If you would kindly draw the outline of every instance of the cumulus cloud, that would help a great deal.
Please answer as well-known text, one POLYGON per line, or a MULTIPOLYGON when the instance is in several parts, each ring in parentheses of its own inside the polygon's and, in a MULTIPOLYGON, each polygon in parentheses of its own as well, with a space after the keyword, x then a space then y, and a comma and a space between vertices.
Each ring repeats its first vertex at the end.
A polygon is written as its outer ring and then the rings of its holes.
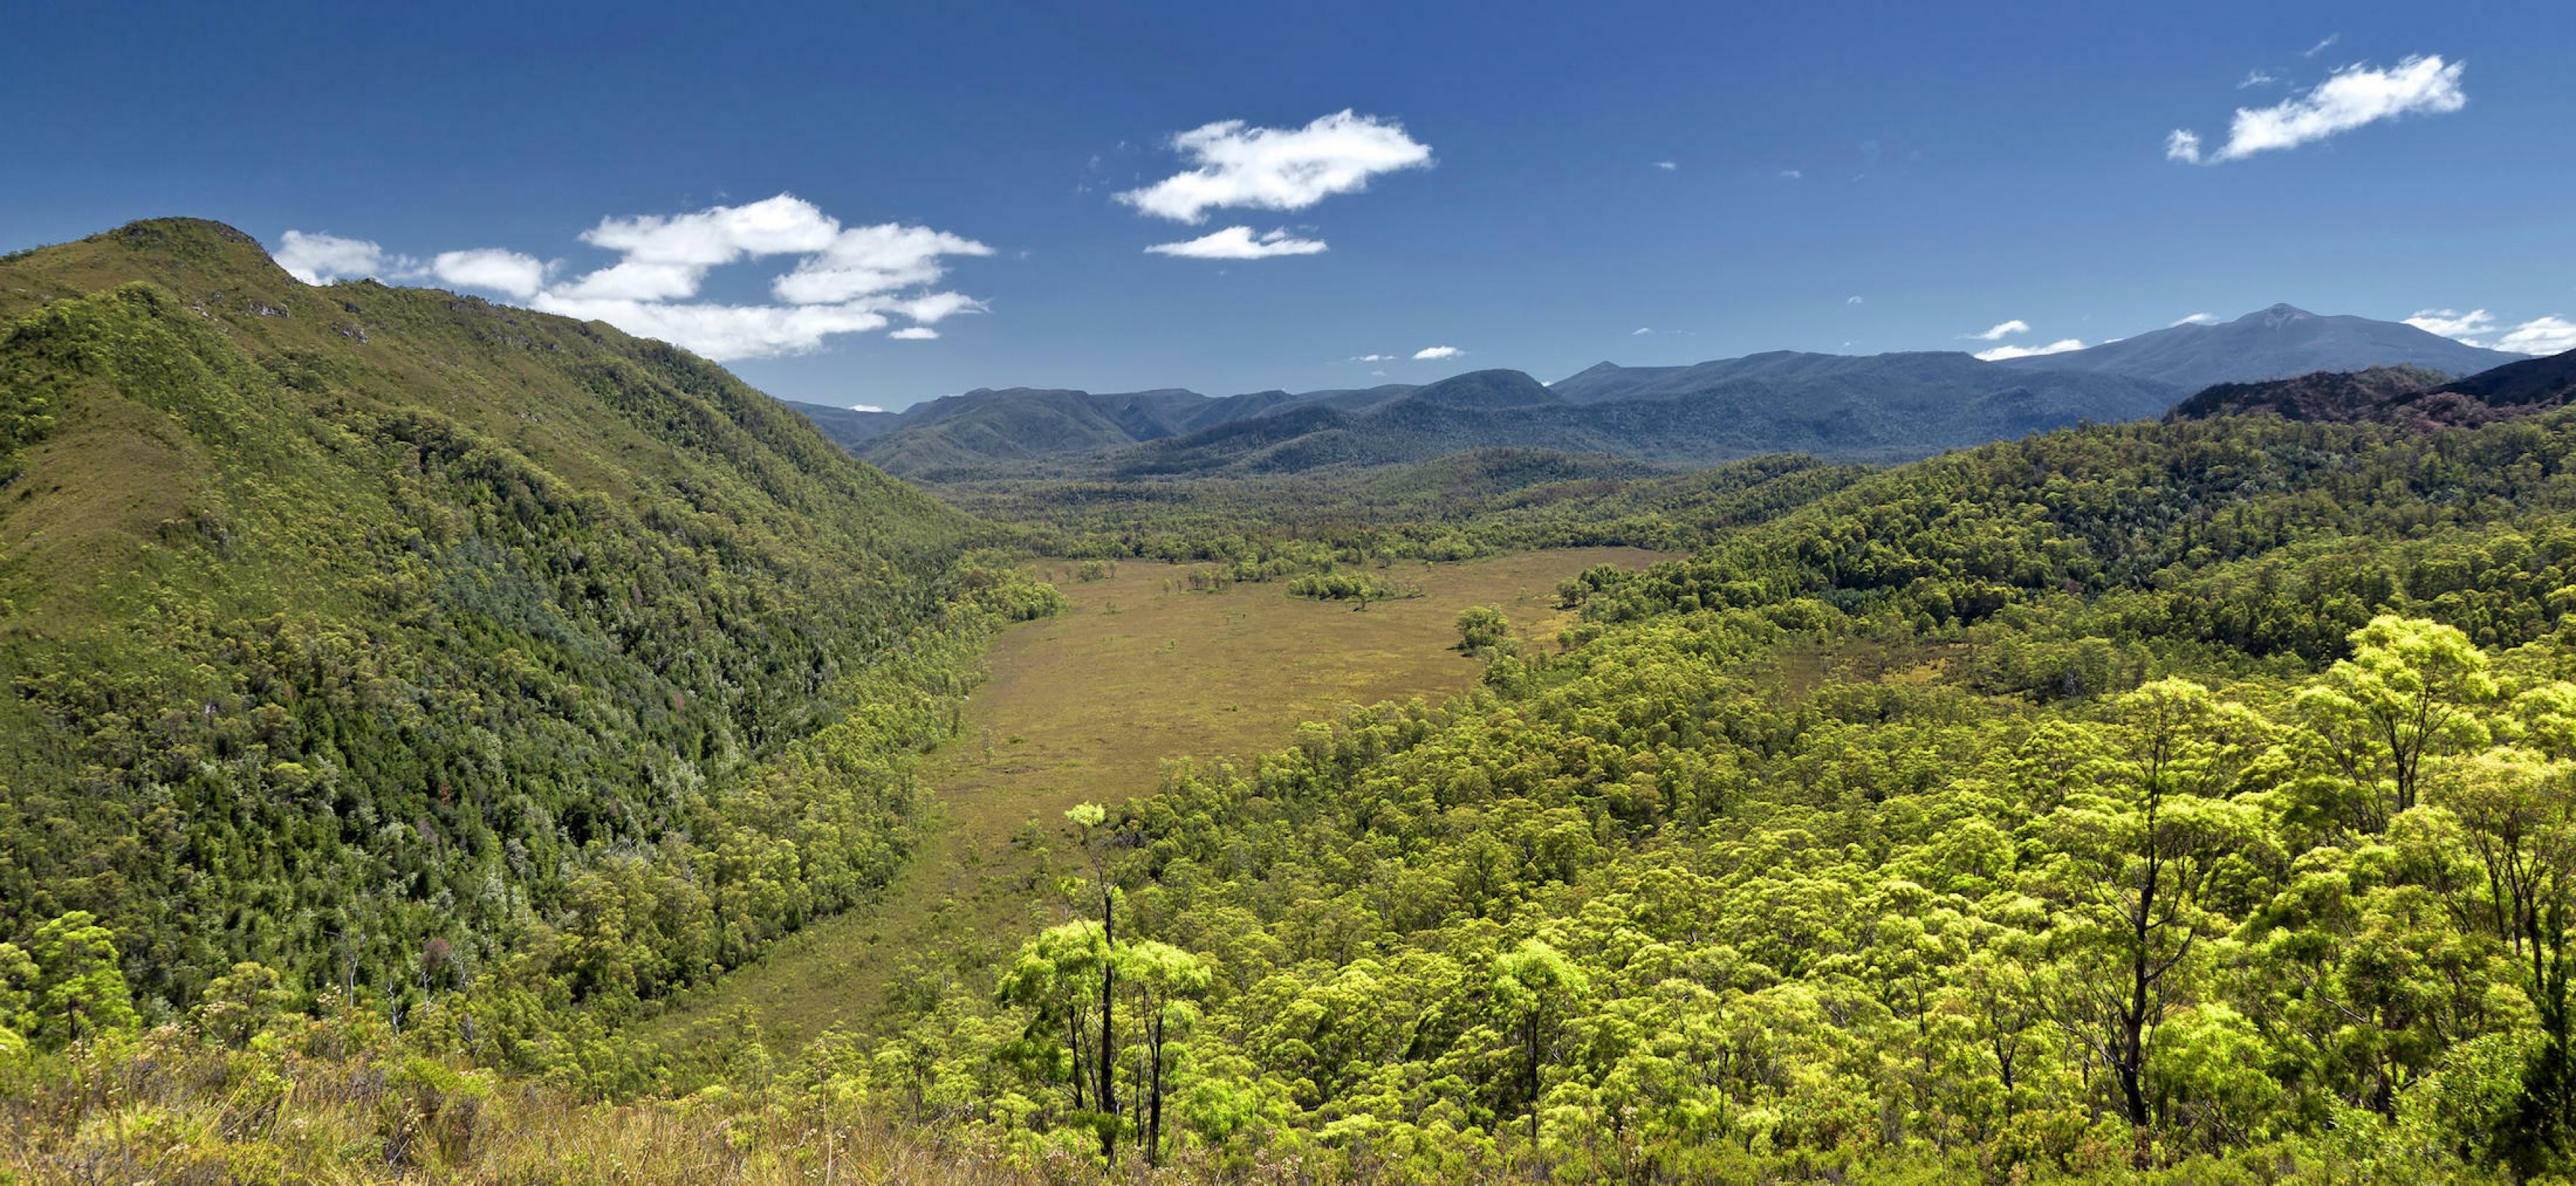
POLYGON ((2406 324, 2474 346, 2529 355, 2551 355, 2576 350, 2576 323, 2556 315, 2544 316, 2506 327, 2485 308, 2462 312, 2447 308, 2422 310, 2405 320, 2406 324))
POLYGON ((840 230, 819 252, 800 261, 795 270, 773 281, 773 293, 781 299, 798 304, 832 303, 905 287, 934 283, 945 274, 944 256, 991 256, 994 249, 979 242, 926 227, 888 223, 840 230))
POLYGON ((2205 153, 2199 134, 2178 128, 2166 138, 2166 157, 2183 163, 2210 164, 2239 160, 2261 152, 2294 148, 2380 121, 2409 115, 2455 112, 2467 103, 2459 82, 2465 64, 2446 61, 2438 55, 2411 56, 2384 70, 2355 65, 2337 71, 2317 87, 2268 107, 2236 109, 2226 144, 2205 153))
POLYGON ((544 292, 531 301, 532 309, 581 319, 604 321, 630 334, 669 341, 718 360, 810 352, 831 335, 874 331, 890 323, 882 312, 850 305, 777 306, 663 302, 579 297, 544 292))
POLYGON ((937 339, 941 336, 938 331, 927 326, 916 325, 894 330, 887 335, 890 339, 912 341, 937 339))
POLYGON ((377 276, 409 270, 410 261, 387 255, 376 242, 327 234, 287 230, 271 255, 279 266, 306 284, 323 284, 343 280, 377 276))
POLYGON ((1395 360, 1395 355, 1380 353, 1370 353, 1354 357, 1351 361, 1362 363, 1373 363, 1395 360))
POLYGON ((1323 253, 1329 247, 1323 240, 1297 238, 1283 228, 1256 235, 1249 226, 1230 226, 1193 240, 1152 245, 1144 249, 1148 253, 1199 259, 1250 260, 1323 253))
POLYGON ((2049 355, 2084 349, 2086 345, 2080 340, 2069 338, 2038 346, 2002 346, 1973 354, 1976 359, 1991 362, 2019 358, 2049 355))
POLYGON ((2170 323, 2169 328, 2184 325, 2210 325, 2218 323, 2220 319, 2216 315, 2206 312, 2196 312, 2185 316, 2170 323))
POLYGON ((427 272, 442 282, 464 288, 492 291, 523 301, 532 297, 543 288, 546 271, 544 263, 531 256, 502 249, 483 248, 443 252, 433 257, 427 272))
POLYGON ((992 247, 934 228, 893 223, 847 227, 810 202, 784 193, 761 201, 676 214, 607 218, 581 235, 582 242, 617 254, 615 261, 569 279, 554 279, 554 267, 531 255, 496 247, 439 252, 425 267, 367 241, 289 230, 275 252, 280 264, 309 283, 368 274, 400 279, 432 278, 455 287, 492 293, 540 311, 607 322, 629 333, 670 341, 713 359, 726 360, 811 351, 833 335, 884 330, 898 317, 912 323, 889 336, 912 340, 937 336, 928 326, 958 313, 984 311, 984 303, 963 294, 931 289, 946 274, 948 257, 991 256, 992 247), (774 256, 796 256, 795 265, 769 283, 776 304, 736 304, 696 300, 710 270, 730 264, 774 256))
POLYGON ((1196 166, 1147 187, 1120 193, 1115 197, 1143 213, 1187 223, 1204 222, 1206 211, 1213 208, 1304 209, 1332 195, 1363 191, 1372 176, 1433 164, 1430 147, 1412 139, 1398 122, 1343 111, 1320 117, 1302 128, 1257 128, 1238 120, 1217 121, 1174 136, 1170 145, 1196 166))
POLYGON ((1442 345, 1423 348, 1412 355, 1412 359, 1417 361, 1428 360, 1444 360, 1458 357, 1466 353, 1461 349, 1453 346, 1442 345))
POLYGON ((2031 328, 2027 322, 2020 319, 2012 319, 1996 324, 1985 331, 1962 335, 1963 338, 1993 342, 2015 334, 2028 333, 2031 328))

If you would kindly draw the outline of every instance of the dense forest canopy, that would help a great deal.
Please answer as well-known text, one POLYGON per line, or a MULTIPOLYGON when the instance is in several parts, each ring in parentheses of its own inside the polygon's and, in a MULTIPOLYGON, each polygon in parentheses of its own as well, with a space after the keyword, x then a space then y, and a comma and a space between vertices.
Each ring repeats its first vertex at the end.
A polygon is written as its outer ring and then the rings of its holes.
POLYGON ((651 997, 745 958, 769 938, 862 897, 894 867, 913 808, 906 756, 942 736, 992 612, 959 577, 973 522, 844 456, 801 419, 694 356, 610 330, 424 290, 297 284, 240 233, 214 223, 167 219, 0 261, 0 480, 0 668, 0 935, 82 915, 112 927, 123 974, 150 1019, 188 1008, 236 961, 272 967, 303 997, 365 989, 400 1002, 472 980, 536 947, 577 996, 651 997))

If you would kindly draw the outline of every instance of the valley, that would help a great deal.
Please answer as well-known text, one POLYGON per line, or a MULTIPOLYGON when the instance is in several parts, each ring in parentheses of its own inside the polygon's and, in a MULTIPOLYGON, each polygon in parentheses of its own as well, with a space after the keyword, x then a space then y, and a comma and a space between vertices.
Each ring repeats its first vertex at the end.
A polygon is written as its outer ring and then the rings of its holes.
POLYGON ((929 832, 907 868, 871 903, 807 927, 750 964, 691 994, 646 1028, 659 1042, 684 1047, 703 1038, 699 1025, 733 1029, 746 1017, 778 1049, 797 1049, 829 1027, 878 1024, 889 979, 904 976, 944 981, 1005 963, 1026 933, 1063 921, 1067 906, 1048 881, 1066 858, 1049 859, 1028 841, 1055 842, 1064 811, 1078 803, 1121 804, 1153 793, 1167 761, 1240 762, 1291 744, 1301 723, 1336 720, 1352 707, 1419 699, 1435 703, 1474 684, 1483 666, 1457 651, 1457 613, 1474 604, 1500 608, 1529 648, 1544 653, 1573 615, 1559 605, 1557 585, 1596 564, 1637 569, 1668 555, 1628 548, 1574 548, 1438 564, 1399 562, 1384 571, 1422 594, 1367 606, 1290 597, 1279 582, 1234 584, 1214 593, 1190 590, 1187 580, 1210 566, 1129 561, 1087 581, 1079 564, 1037 565, 1068 597, 1061 614, 1005 630, 985 654, 990 676, 966 699, 961 730, 924 764, 929 832))
POLYGON ((803 417, 706 360, 609 327, 414 287, 303 284, 232 227, 173 218, 0 259, 0 734, 0 1179, 21 1180, 1276 1182, 1683 1180, 2269 1181, 2413 1171, 2499 1184, 2574 1166, 2576 1053, 2576 881, 2576 374, 2563 354, 2458 374, 2477 347, 2282 307, 2036 370, 1942 352, 1850 358, 1781 352, 1678 368, 1594 368, 1553 389, 1508 371, 1300 398, 980 392, 925 413, 803 417), (2243 376, 2183 398, 2139 369, 2243 376), (2362 369, 2261 377, 2320 356, 2362 369))

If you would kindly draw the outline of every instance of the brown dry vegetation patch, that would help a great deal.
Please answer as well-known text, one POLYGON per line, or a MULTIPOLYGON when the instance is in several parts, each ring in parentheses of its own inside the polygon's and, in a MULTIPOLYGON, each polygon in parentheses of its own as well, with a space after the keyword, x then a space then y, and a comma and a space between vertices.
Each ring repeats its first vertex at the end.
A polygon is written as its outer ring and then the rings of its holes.
POLYGON ((1039 571, 1069 595, 1069 613, 1007 631, 989 652, 990 678, 968 701, 963 736, 933 757, 927 777, 940 824, 879 905, 816 923, 654 1022, 655 1035, 678 1043, 697 1022, 718 1023, 746 1008, 771 1042, 788 1049, 836 1024, 861 1025, 876 1014, 890 978, 916 967, 935 975, 1004 958, 1032 928, 1061 920, 1037 855, 1014 838, 1057 833, 1064 809, 1085 801, 1114 803, 1152 792, 1170 758, 1239 759, 1284 746, 1300 722, 1335 719, 1350 706, 1419 697, 1433 701, 1472 685, 1483 666, 1455 651, 1455 617, 1470 605, 1497 605, 1532 645, 1547 650, 1571 616, 1557 608, 1556 585, 1596 563, 1639 567, 1661 556, 1636 549, 1595 548, 1512 554, 1457 564, 1398 564, 1385 575, 1421 588, 1424 596, 1368 606, 1291 598, 1280 583, 1242 584, 1214 594, 1187 590, 1191 566, 1126 561, 1109 578, 1082 582, 1068 566, 1039 571))

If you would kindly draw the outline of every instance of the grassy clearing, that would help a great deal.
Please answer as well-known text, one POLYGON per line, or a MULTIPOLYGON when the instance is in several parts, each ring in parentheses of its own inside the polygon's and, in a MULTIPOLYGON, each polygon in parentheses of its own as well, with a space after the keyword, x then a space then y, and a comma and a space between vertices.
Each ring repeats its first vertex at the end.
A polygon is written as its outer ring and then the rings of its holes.
POLYGON ((1457 613, 1470 605, 1497 605, 1535 646, 1549 647, 1567 616, 1556 608, 1556 585, 1595 563, 1642 566, 1658 553, 1602 548, 1510 554, 1457 564, 1398 564, 1387 575, 1422 587, 1423 596, 1354 609, 1347 603, 1291 598, 1278 583, 1243 584, 1215 593, 1188 590, 1192 566, 1130 561, 1101 579, 1083 580, 1077 567, 1045 572, 1073 602, 1065 615, 1011 628, 990 651, 991 678, 967 703, 964 736, 933 757, 926 775, 936 803, 937 829, 882 901, 808 927, 760 960, 689 996, 652 1024, 655 1036, 681 1044, 699 1024, 729 1025, 744 1012, 774 1046, 787 1050, 836 1024, 862 1025, 875 1015, 894 979, 912 970, 936 979, 1001 959, 1036 925, 1058 920, 1041 850, 1073 803, 1118 801, 1153 791, 1166 760, 1238 758, 1284 745, 1300 722, 1334 718, 1350 705, 1443 696, 1472 684, 1482 665, 1454 651, 1457 613))

